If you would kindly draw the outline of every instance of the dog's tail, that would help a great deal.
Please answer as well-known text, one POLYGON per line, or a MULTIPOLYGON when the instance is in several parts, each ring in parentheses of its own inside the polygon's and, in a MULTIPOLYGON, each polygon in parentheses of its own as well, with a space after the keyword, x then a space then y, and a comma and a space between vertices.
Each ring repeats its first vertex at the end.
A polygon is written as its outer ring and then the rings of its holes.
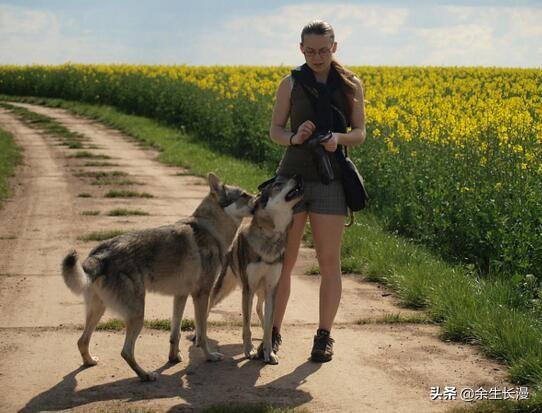
POLYGON ((237 284, 237 278, 231 268, 230 264, 228 259, 223 266, 221 272, 216 281, 211 292, 211 295, 209 303, 209 310, 215 306, 219 303, 234 290, 237 284))
POLYGON ((77 294, 81 294, 85 290, 88 283, 88 278, 79 261, 78 260, 78 256, 76 251, 72 249, 65 257, 62 262, 62 273, 64 281, 67 286, 73 293, 77 294))

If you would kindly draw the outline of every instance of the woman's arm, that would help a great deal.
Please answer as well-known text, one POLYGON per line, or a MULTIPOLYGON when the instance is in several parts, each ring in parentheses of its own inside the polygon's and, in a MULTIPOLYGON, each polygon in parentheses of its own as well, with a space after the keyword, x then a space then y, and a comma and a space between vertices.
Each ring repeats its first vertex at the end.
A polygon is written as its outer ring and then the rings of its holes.
POLYGON ((289 76, 285 76, 282 80, 276 92, 275 102, 272 114, 271 124, 269 132, 270 138, 278 144, 288 146, 290 143, 290 137, 292 133, 285 128, 289 116, 290 108, 290 95, 289 76))

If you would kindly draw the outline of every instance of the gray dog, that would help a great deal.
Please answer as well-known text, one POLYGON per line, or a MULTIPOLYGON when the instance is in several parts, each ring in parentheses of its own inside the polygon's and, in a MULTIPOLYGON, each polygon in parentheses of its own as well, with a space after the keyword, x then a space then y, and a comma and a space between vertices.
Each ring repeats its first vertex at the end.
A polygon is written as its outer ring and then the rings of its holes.
POLYGON ((66 284, 72 292, 84 295, 86 307, 86 322, 84 331, 77 344, 85 365, 95 365, 98 360, 89 354, 90 338, 107 306, 121 315, 126 324, 126 336, 121 355, 143 381, 154 381, 158 374, 144 371, 136 361, 134 355, 135 342, 143 326, 144 320, 145 294, 147 290, 174 296, 169 358, 172 363, 181 361, 179 346, 180 334, 180 324, 188 295, 192 295, 195 311, 196 335, 207 360, 217 361, 223 358, 222 354, 209 351, 206 332, 210 291, 224 261, 227 251, 243 218, 251 214, 253 197, 242 189, 222 184, 217 176, 211 173, 208 177, 210 192, 199 205, 192 216, 170 225, 127 233, 105 241, 96 246, 82 264, 78 261, 77 252, 73 250, 63 259, 62 272, 66 284))
POLYGON ((292 222, 294 206, 300 201, 303 195, 303 182, 301 177, 295 176, 293 178, 277 180, 263 188, 261 193, 255 200, 252 220, 240 228, 226 256, 226 261, 212 291, 210 304, 211 308, 217 304, 233 290, 238 283, 242 286, 243 338, 245 356, 252 359, 258 358, 258 352, 253 348, 251 335, 250 322, 254 295, 258 296, 257 312, 263 327, 263 358, 266 363, 277 364, 278 358, 272 348, 272 328, 276 288, 281 274, 288 229, 292 222), (262 304, 265 300, 265 314, 262 313, 262 304))

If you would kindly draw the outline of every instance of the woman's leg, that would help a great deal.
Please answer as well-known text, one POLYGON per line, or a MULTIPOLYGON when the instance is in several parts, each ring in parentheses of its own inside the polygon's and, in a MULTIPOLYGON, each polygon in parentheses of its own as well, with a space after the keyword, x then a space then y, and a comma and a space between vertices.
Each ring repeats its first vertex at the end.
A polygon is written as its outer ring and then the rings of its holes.
POLYGON ((275 303, 274 320, 273 325, 280 333, 280 328, 283 320, 290 293, 290 276, 296 261, 299 250, 301 240, 304 232, 307 215, 306 210, 298 213, 294 214, 292 226, 290 228, 287 235, 287 241, 284 256, 281 274, 277 288, 275 303))
POLYGON ((338 309, 342 292, 341 271, 340 251, 345 219, 343 215, 320 214, 311 212, 309 215, 313 238, 321 274, 320 295, 319 315, 320 319, 319 328, 330 331, 338 309))

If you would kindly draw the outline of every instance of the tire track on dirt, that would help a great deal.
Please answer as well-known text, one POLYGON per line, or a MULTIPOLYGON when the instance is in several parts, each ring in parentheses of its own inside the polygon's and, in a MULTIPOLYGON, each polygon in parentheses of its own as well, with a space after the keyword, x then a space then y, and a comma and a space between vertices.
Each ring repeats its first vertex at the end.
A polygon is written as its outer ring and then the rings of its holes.
MULTIPOLYGON (((63 255, 73 245, 84 257, 95 243, 79 241, 75 237, 94 230, 142 228, 170 223, 190 214, 209 189, 201 178, 175 175, 180 170, 156 162, 157 151, 143 150, 122 134, 94 121, 77 117, 64 110, 24 104, 17 105, 54 118, 71 130, 85 134, 98 148, 91 152, 109 155, 116 166, 95 169, 84 167, 85 159, 67 158, 74 151, 56 145, 36 131, 27 127, 6 111, 0 109, 0 123, 13 133, 18 143, 25 148, 25 166, 19 170, 17 190, 0 214, 3 229, 0 233, 0 382, 7 396, 0 400, 0 409, 32 411, 67 409, 114 408, 128 399, 133 406, 166 410, 174 408, 196 409, 218 402, 263 402, 295 406, 305 405, 312 411, 381 411, 385 412, 442 411, 460 402, 430 402, 430 386, 504 386, 504 372, 500 366, 484 358, 471 346, 438 340, 439 327, 428 325, 355 325, 356 319, 392 313, 414 314, 418 312, 397 308, 394 296, 382 296, 386 288, 344 276, 342 300, 334 333, 336 354, 332 363, 318 365, 307 361, 318 316, 319 277, 303 275, 315 260, 314 250, 303 248, 294 272, 291 298, 285 320, 279 366, 269 366, 243 360, 240 328, 210 327, 211 345, 217 345, 227 358, 221 363, 206 363, 198 350, 184 339, 180 349, 186 361, 174 366, 166 364, 169 337, 167 332, 144 329, 136 349, 141 365, 161 372, 158 382, 148 385, 141 384, 120 356, 124 332, 97 331, 91 342, 92 350, 101 360, 101 364, 91 369, 80 369, 80 357, 75 344, 80 333, 72 328, 84 321, 82 299, 71 294, 64 285, 58 270, 63 255), (76 177, 79 172, 97 170, 119 170, 143 184, 132 189, 152 193, 154 198, 103 198, 110 185, 90 185, 88 178, 76 177), (104 213, 114 208, 142 209, 150 216, 110 217, 104 213), (81 216, 84 210, 101 210, 99 216, 81 216), (80 192, 89 192, 92 198, 78 198, 80 192)), ((240 295, 237 291, 212 312, 210 319, 218 321, 240 321, 240 295)), ((170 318, 171 298, 149 294, 145 318, 170 318)), ((184 318, 192 318, 191 302, 184 318)), ((260 328, 253 328, 256 338, 260 333, 260 328)))

